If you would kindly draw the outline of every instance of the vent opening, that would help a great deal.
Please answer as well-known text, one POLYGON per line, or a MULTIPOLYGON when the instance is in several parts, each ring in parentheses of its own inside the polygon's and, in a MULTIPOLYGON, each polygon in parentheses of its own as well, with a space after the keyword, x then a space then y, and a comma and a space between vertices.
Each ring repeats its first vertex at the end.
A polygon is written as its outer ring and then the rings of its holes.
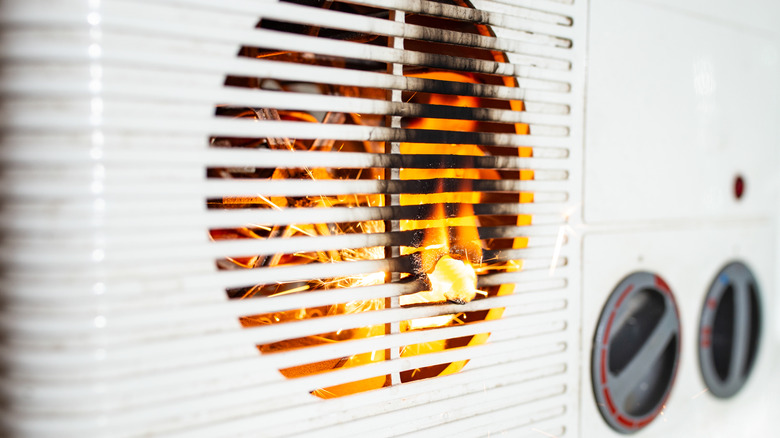
MULTIPOLYGON (((515 76, 494 73, 495 67, 511 70, 505 53, 480 46, 479 36, 493 37, 488 26, 446 18, 408 14, 403 19, 410 32, 427 30, 419 36, 456 35, 473 44, 467 46, 406 37, 401 50, 388 35, 361 33, 277 20, 263 20, 257 25, 277 47, 244 46, 238 56, 270 64, 268 77, 228 76, 226 88, 248 90, 274 106, 220 104, 215 111, 220 119, 258 123, 237 125, 250 131, 256 126, 268 127, 268 136, 212 136, 212 148, 262 152, 274 165, 208 168, 206 175, 227 193, 208 200, 208 209, 258 212, 256 222, 238 227, 211 228, 210 239, 223 243, 236 242, 263 250, 218 259, 218 269, 238 273, 262 270, 266 281, 233 287, 226 292, 231 299, 266 300, 272 311, 244 316, 239 322, 247 329, 264 329, 257 347, 263 354, 282 354, 280 371, 285 377, 296 378, 371 366, 373 371, 348 373, 310 392, 325 399, 458 372, 471 356, 462 348, 487 342, 489 331, 480 329, 480 322, 501 318, 504 308, 488 304, 491 299, 513 293, 514 286, 490 278, 524 268, 522 250, 530 244, 522 229, 533 221, 519 206, 539 201, 531 191, 520 190, 519 181, 533 181, 539 174, 519 160, 535 157, 532 148, 518 145, 519 137, 532 131, 521 115, 525 108, 515 76), (398 368, 391 360, 412 357, 412 368, 398 368), (312 45, 312 51, 296 50, 304 41, 312 45), (400 74, 393 74, 393 64, 401 66, 400 74)), ((324 1, 311 6, 394 23, 395 11, 324 1)), ((550 135, 567 135, 567 129, 539 126, 550 135)), ((552 171, 547 179, 565 179, 566 173, 552 171)), ((549 157, 566 156, 550 147, 549 157)), ((550 195, 547 200, 561 200, 560 195, 550 195)), ((253 276, 236 275, 237 282, 253 276)))

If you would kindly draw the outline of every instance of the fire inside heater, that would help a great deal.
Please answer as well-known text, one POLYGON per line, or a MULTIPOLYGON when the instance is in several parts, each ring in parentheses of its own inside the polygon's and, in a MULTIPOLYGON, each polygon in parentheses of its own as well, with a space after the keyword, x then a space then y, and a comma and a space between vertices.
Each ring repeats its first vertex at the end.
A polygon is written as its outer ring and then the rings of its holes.
MULTIPOLYGON (((533 180, 533 170, 503 170, 487 161, 496 156, 531 157, 531 148, 440 141, 439 137, 418 141, 343 141, 336 138, 296 139, 293 130, 289 137, 275 138, 212 137, 210 147, 315 152, 330 154, 353 152, 389 156, 386 167, 324 167, 208 168, 208 178, 220 179, 396 181, 385 192, 343 195, 294 196, 265 195, 225 197, 207 200, 209 209, 278 209, 384 208, 397 213, 397 217, 337 223, 248 224, 239 228, 209 230, 211 239, 282 239, 359 234, 391 237, 371 247, 297 251, 230 257, 216 261, 221 270, 267 269, 372 260, 392 260, 389 271, 250 285, 226 290, 231 299, 271 299, 287 295, 328 291, 333 293, 392 282, 408 285, 408 292, 398 297, 370 297, 321 305, 242 317, 240 322, 246 328, 286 324, 297 321, 398 308, 466 303, 513 292, 513 285, 480 285, 479 279, 486 274, 521 270, 523 260, 504 257, 501 251, 526 247, 527 239, 498 233, 502 227, 529 225, 531 217, 514 212, 501 214, 479 206, 534 202, 532 193, 496 190, 483 182, 491 180, 533 180)), ((460 133, 491 133, 528 134, 528 125, 515 122, 498 122, 475 117, 475 109, 523 111, 523 101, 481 97, 457 91, 481 86, 516 87, 515 78, 421 65, 402 65, 402 75, 428 85, 421 90, 401 90, 399 102, 407 110, 396 113, 374 113, 221 105, 216 108, 217 117, 344 126, 394 127, 399 130, 432 131, 458 133, 446 138, 480 138, 460 133)), ((408 319, 394 325, 382 322, 257 345, 264 355, 413 331, 427 331, 501 318, 501 307, 408 319)), ((410 357, 482 344, 488 339, 488 332, 380 349, 279 369, 289 379, 382 362, 395 357, 410 357)), ((325 76, 306 81, 229 75, 225 86, 306 95, 393 101, 392 91, 379 87, 330 84, 325 76)), ((377 74, 393 74, 391 63, 274 48, 271 40, 268 47, 243 47, 238 56, 278 63, 280 70, 292 65, 310 65, 377 74)), ((397 382, 388 374, 313 390, 316 396, 332 398, 405 382, 459 372, 467 363, 466 359, 401 371, 397 382)), ((282 34, 304 35, 328 41, 342 41, 379 47, 394 47, 389 37, 265 19, 257 27, 282 34)), ((506 55, 496 51, 405 38, 402 50, 505 63, 506 55)), ((491 37, 491 30, 485 25, 415 14, 405 14, 406 25, 491 37)), ((307 6, 389 20, 394 16, 392 11, 348 3, 324 2, 307 6)))

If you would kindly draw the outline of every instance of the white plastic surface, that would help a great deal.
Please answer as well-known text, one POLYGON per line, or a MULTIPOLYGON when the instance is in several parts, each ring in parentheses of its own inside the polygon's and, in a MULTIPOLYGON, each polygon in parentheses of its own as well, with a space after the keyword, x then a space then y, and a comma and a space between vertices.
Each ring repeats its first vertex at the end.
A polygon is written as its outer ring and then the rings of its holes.
POLYGON ((679 305, 682 324, 681 362, 671 395, 660 416, 633 436, 645 438, 676 436, 704 437, 773 436, 778 428, 780 377, 780 339, 777 246, 780 182, 780 85, 780 40, 776 23, 780 15, 780 4, 771 1, 729 2, 648 0, 644 1, 590 0, 590 11, 584 149, 584 226, 578 230, 583 242, 581 412, 581 437, 621 437, 602 420, 592 394, 590 358, 597 319, 609 295, 622 279, 636 271, 652 271, 667 281, 679 305), (707 393, 698 365, 698 328, 703 299, 719 270, 733 260, 746 262, 760 282, 763 318, 759 356, 748 383, 732 399, 721 400, 707 393), (744 177, 745 189, 742 199, 735 199, 734 184, 737 175, 744 177))
POLYGON ((615 437, 622 436, 608 427, 601 417, 592 395, 590 356, 597 320, 609 295, 624 277, 635 271, 649 271, 662 276, 670 287, 678 305, 682 327, 680 364, 671 394, 662 413, 636 436, 643 437, 688 436, 692 437, 771 436, 777 428, 776 412, 780 407, 777 391, 780 387, 780 339, 773 329, 773 315, 776 309, 777 293, 774 278, 776 266, 773 229, 771 222, 746 221, 741 223, 715 223, 705 225, 672 227, 593 233, 583 239, 583 321, 581 418, 583 431, 590 431, 582 436, 615 437), (750 377, 744 387, 731 399, 721 400, 707 393, 698 362, 699 316, 711 284, 722 268, 730 262, 737 260, 743 262, 751 268, 760 286, 763 321, 758 356, 750 377))
MULTIPOLYGON (((735 25, 637 1, 593 0, 591 4, 586 116, 584 200, 585 220, 590 223, 646 222, 650 221, 769 216, 775 213, 774 204, 768 201, 777 197, 780 126, 777 122, 780 104, 778 40, 755 28, 735 25), (741 174, 746 182, 744 197, 737 202, 734 195, 734 179, 741 174)), ((764 12, 769 16, 780 17, 780 5, 775 3, 764 12)))

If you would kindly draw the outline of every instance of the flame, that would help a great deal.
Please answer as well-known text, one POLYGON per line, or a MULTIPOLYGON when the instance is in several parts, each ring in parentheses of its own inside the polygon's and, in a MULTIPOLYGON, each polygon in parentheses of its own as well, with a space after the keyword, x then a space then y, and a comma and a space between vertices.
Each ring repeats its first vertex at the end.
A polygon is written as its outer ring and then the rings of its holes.
MULTIPOLYGON (((431 286, 430 290, 400 297, 400 306, 430 305, 449 302, 463 304, 488 295, 505 295, 513 292, 511 284, 495 288, 492 292, 478 290, 477 276, 492 271, 513 271, 521 269, 521 262, 491 263, 483 260, 483 243, 479 236, 480 218, 475 214, 473 205, 484 202, 484 195, 471 189, 471 180, 501 179, 501 174, 494 169, 454 168, 437 167, 424 169, 400 168, 401 180, 439 180, 433 193, 399 195, 400 205, 426 205, 430 214, 424 217, 399 221, 400 231, 421 230, 422 240, 415 245, 401 247, 402 256, 417 255, 419 262, 419 273, 426 276, 431 286), (445 191, 442 179, 460 180, 458 191, 445 191)), ((256 226, 227 230, 211 230, 212 239, 257 238, 308 236, 353 233, 380 233, 385 231, 383 221, 369 221, 352 224, 297 224, 284 227, 256 226)), ((270 257, 251 256, 226 258, 226 263, 245 269, 263 266, 280 266, 318 262, 323 263, 384 258, 384 249, 376 247, 275 255, 270 257)), ((221 199, 221 208, 254 206, 276 209, 299 206, 324 208, 338 206, 384 205, 382 195, 312 197, 297 201, 284 197, 258 197, 237 197, 221 199)), ((247 328, 296 320, 385 309, 386 299, 371 299, 315 308, 300 309, 241 318, 241 324, 247 328)), ((258 296, 275 297, 314 290, 357 287, 385 283, 385 272, 318 280, 304 284, 259 285, 240 292, 239 298, 258 296)), ((264 354, 342 341, 386 335, 387 329, 385 323, 258 346, 264 354)), ((287 377, 292 378, 388 360, 388 350, 379 350, 280 370, 287 377)), ((454 144, 400 143, 401 154, 484 156, 487 152, 478 145, 454 144)), ((446 350, 454 345, 475 345, 486 342, 489 332, 461 339, 454 344, 447 339, 403 346, 399 353, 402 358, 446 350)), ((468 312, 401 321, 400 331, 424 330, 467 323, 476 317, 468 312)), ((385 386, 389 383, 386 375, 316 390, 314 394, 323 398, 338 397, 385 386)), ((478 130, 477 121, 419 118, 408 121, 407 128, 444 130, 465 132, 478 130)), ((433 94, 415 96, 419 103, 474 107, 480 105, 479 98, 433 94)), ((325 169, 275 169, 270 178, 302 178, 319 180, 337 177, 325 169)), ((407 380, 457 372, 465 365, 466 360, 435 367, 431 370, 413 370, 404 374, 407 380)), ((448 72, 428 72, 409 76, 458 82, 480 83, 470 75, 448 72)), ((278 112, 278 119, 319 122, 304 112, 278 112)), ((495 307, 476 319, 500 319, 503 309, 495 307)), ((279 147, 295 150, 308 148, 299 142, 281 141, 279 147)), ((516 224, 521 225, 530 223, 530 216, 518 216, 516 224)), ((526 239, 514 239, 513 248, 525 247, 526 239)), ((520 179, 533 179, 533 171, 521 171, 520 179)), ((533 202, 531 194, 520 194, 519 202, 533 202)), ((519 156, 530 156, 530 148, 518 148, 519 156)), ((376 176, 356 174, 356 178, 376 176)), ((358 149, 356 145, 341 145, 358 149)), ((322 146, 313 144, 308 149, 322 146)))
MULTIPOLYGON (((437 168, 433 169, 400 169, 400 178, 404 180, 457 179, 461 180, 459 192, 445 192, 440 183, 433 194, 401 194, 400 205, 433 205, 432 216, 421 220, 400 220, 401 230, 423 230, 423 238, 420 250, 407 247, 401 250, 403 254, 419 252, 423 271, 429 274, 438 268, 441 259, 449 268, 459 261, 463 267, 447 269, 447 274, 429 276, 433 284, 433 292, 423 292, 418 296, 402 297, 401 305, 416 302, 424 299, 429 302, 446 301, 468 302, 475 297, 470 294, 476 287, 476 277, 472 265, 482 263, 482 248, 477 230, 478 220, 473 210, 473 204, 481 202, 481 194, 468 190, 473 179, 499 179, 496 171, 483 169, 437 168), (468 290, 468 297, 457 297, 450 301, 452 290, 447 290, 435 283, 447 282, 468 290), (466 270, 474 282, 450 282, 449 276, 465 275, 466 270), (448 217, 445 208, 447 204, 456 205, 455 217, 448 217)), ((401 154, 478 156, 485 155, 480 146, 462 144, 400 143, 401 154)), ((431 129, 466 132, 476 130, 476 121, 426 118, 418 118, 409 122, 408 127, 412 129, 431 129)), ((479 103, 476 97, 433 94, 426 103, 440 105, 478 107, 479 103)), ((455 82, 478 82, 468 75, 450 72, 427 72, 410 76, 421 78, 443 80, 455 82)))
MULTIPOLYGON (((490 202, 482 193, 472 190, 472 180, 500 180, 503 174, 495 169, 448 168, 434 164, 433 169, 400 168, 400 180, 438 180, 432 193, 399 195, 399 203, 404 206, 425 205, 429 215, 399 221, 400 231, 419 230, 422 240, 400 248, 402 256, 415 257, 419 264, 416 275, 426 276, 431 285, 430 290, 399 297, 400 306, 432 305, 449 302, 467 305, 459 313, 402 321, 399 325, 400 332, 431 329, 502 317, 503 308, 494 308, 483 313, 468 311, 467 304, 473 300, 513 293, 512 284, 479 290, 478 276, 495 271, 507 272, 520 270, 523 262, 516 260, 499 263, 484 259, 485 244, 479 235, 480 227, 493 225, 490 218, 478 217, 473 209, 475 204, 490 202), (446 191, 443 179, 458 181, 457 191, 446 191)), ((210 230, 213 240, 282 238, 357 233, 385 233, 385 223, 380 220, 354 223, 332 224, 253 225, 240 228, 210 230)), ((246 269, 385 258, 385 248, 375 247, 256 256, 229 257, 218 261, 219 269, 246 269)), ((301 198, 281 197, 227 197, 209 202, 213 208, 323 208, 385 205, 385 196, 373 195, 317 196, 301 198)), ((387 281, 384 271, 353 276, 257 286, 227 291, 232 298, 279 297, 296 293, 376 285, 387 281)), ((298 320, 380 310, 389 307, 389 300, 381 298, 242 317, 240 321, 245 328, 298 320)), ((385 144, 377 142, 338 142, 331 140, 304 141, 291 139, 216 139, 212 140, 214 147, 266 147, 274 149, 331 151, 338 150, 377 153, 384 152, 385 144)), ((269 120, 385 126, 384 116, 335 113, 318 115, 297 111, 279 111, 267 109, 224 109, 225 115, 269 120)), ((260 345, 259 350, 266 354, 342 341, 388 335, 388 324, 378 324, 260 345)), ((267 170, 247 170, 248 177, 279 179, 376 179, 384 177, 383 169, 278 168, 267 170)), ((293 378, 384 361, 393 356, 389 350, 378 350, 279 370, 285 377, 293 378)), ((484 146, 469 144, 400 143, 400 154, 483 156, 494 153, 484 146)), ((489 332, 472 336, 407 345, 392 354, 408 357, 486 342, 489 332)), ((406 119, 406 127, 411 129, 471 132, 491 132, 478 121, 424 118, 406 119)), ((338 397, 390 385, 389 375, 371 378, 315 390, 314 394, 323 398, 338 397)), ((468 96, 418 93, 408 98, 416 103, 477 108, 486 106, 484 99, 468 96)), ((443 71, 428 71, 405 74, 416 78, 479 84, 485 78, 471 74, 443 71)), ((462 369, 466 360, 400 373, 403 381, 454 373, 462 369)), ((377 99, 385 99, 385 90, 322 86, 321 93, 377 99)), ((211 177, 242 177, 244 169, 209 169, 211 177)), ((518 124, 502 126, 503 132, 528 134, 528 125, 518 124)), ((533 202, 533 194, 521 193, 517 199, 504 199, 500 202, 533 202)), ((508 247, 521 248, 527 245, 526 238, 515 238, 508 247)), ((513 222, 517 225, 529 225, 530 215, 521 215, 513 222)), ((526 180, 535 178, 532 170, 522 170, 517 177, 526 180)), ((523 111, 523 102, 511 101, 507 103, 513 111, 523 111)), ((518 147, 517 156, 531 157, 531 148, 518 147)), ((516 86, 513 78, 500 78, 504 86, 516 86)), ((267 88, 287 90, 285 84, 276 82, 267 88)), ((496 60, 505 61, 502 54, 492 53, 496 60)), ((266 53, 258 56, 273 57, 278 55, 266 53)), ((282 54, 288 60, 296 55, 282 54)))

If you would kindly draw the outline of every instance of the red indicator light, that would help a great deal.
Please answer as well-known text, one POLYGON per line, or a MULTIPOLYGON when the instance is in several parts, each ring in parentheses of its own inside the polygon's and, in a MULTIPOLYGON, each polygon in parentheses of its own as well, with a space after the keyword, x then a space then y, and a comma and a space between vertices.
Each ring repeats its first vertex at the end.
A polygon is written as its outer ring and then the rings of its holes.
POLYGON ((744 193, 745 187, 745 183, 743 178, 741 175, 737 175, 734 182, 734 195, 737 200, 741 199, 744 193))

